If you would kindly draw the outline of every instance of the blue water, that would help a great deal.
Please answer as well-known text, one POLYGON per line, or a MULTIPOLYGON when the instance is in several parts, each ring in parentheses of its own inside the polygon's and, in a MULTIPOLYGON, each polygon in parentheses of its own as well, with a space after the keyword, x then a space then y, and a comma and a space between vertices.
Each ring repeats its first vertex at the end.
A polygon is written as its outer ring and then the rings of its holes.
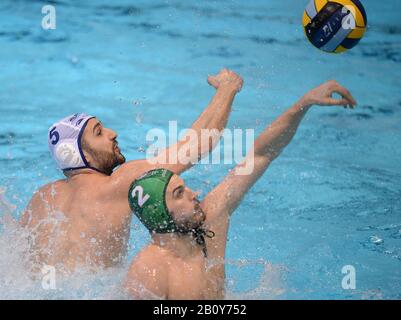
MULTIPOLYGON (((169 120, 177 120, 180 128, 189 127, 210 100, 215 90, 206 84, 206 76, 227 66, 242 75, 245 82, 233 105, 228 128, 255 128, 256 134, 311 88, 329 79, 335 79, 350 90, 358 102, 356 110, 315 106, 306 116, 292 142, 248 194, 233 216, 229 234, 227 275, 228 297, 243 299, 401 299, 401 32, 401 2, 397 0, 363 0, 369 23, 367 34, 357 47, 341 55, 330 55, 313 48, 304 36, 300 20, 307 1, 280 0, 214 1, 51 1, 56 7, 57 29, 45 31, 41 27, 41 7, 49 2, 3 0, 0 4, 0 109, 2 123, 0 127, 0 216, 10 212, 16 219, 35 190, 44 184, 63 177, 50 159, 47 147, 47 129, 56 120, 70 113, 83 112, 97 115, 105 125, 118 132, 121 148, 127 159, 144 158, 146 131, 155 127, 167 130, 169 120), (341 285, 344 265, 354 265, 356 272, 356 290, 344 290, 341 285)), ((19 272, 18 242, 9 241, 7 226, 0 227, 0 298, 118 298, 116 291, 125 269, 77 280, 55 293, 43 293, 19 272)), ((204 195, 223 178, 230 166, 223 165, 199 165, 183 175, 188 185, 204 195)), ((128 262, 148 240, 148 235, 137 220, 133 220, 128 262)))

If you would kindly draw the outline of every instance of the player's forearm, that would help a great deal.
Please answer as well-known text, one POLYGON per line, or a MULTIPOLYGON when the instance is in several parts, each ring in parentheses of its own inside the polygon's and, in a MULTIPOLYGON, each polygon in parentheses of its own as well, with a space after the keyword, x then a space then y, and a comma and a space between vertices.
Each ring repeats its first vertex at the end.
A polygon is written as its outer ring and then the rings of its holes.
POLYGON ((289 143, 295 134, 300 123, 306 113, 309 109, 310 105, 306 103, 301 99, 266 128, 262 134, 255 140, 253 152, 255 157, 267 157, 271 161, 276 158, 289 143))
POLYGON ((291 140, 300 122, 310 106, 299 101, 276 120, 268 127, 264 131, 256 140, 253 148, 247 155, 243 162, 237 165, 224 180, 224 181, 208 194, 205 199, 205 203, 209 203, 214 202, 216 207, 213 211, 217 212, 225 210, 230 214, 236 209, 244 195, 253 185, 265 171, 271 162, 291 140))
POLYGON ((193 130, 197 133, 199 154, 202 155, 212 150, 218 140, 213 134, 214 139, 209 139, 208 144, 201 141, 202 138, 201 129, 214 130, 216 134, 221 132, 225 127, 227 123, 233 101, 237 90, 233 86, 227 85, 223 85, 217 89, 216 93, 207 107, 193 124, 191 128, 193 130))
POLYGON ((293 137, 304 115, 311 106, 305 103, 301 100, 295 104, 265 129, 255 141, 253 149, 248 153, 244 161, 238 165, 230 174, 227 180, 226 189, 228 194, 235 190, 235 196, 228 200, 230 211, 231 212, 237 207, 242 197, 252 186, 266 170, 269 165, 280 153, 293 137))
POLYGON ((237 91, 232 85, 227 84, 221 86, 217 89, 216 93, 209 104, 180 141, 166 149, 159 154, 164 164, 170 164, 174 165, 170 169, 178 174, 188 169, 205 155, 212 150, 219 140, 222 131, 225 127, 231 110, 231 106, 237 91), (196 154, 191 152, 195 146, 196 154))

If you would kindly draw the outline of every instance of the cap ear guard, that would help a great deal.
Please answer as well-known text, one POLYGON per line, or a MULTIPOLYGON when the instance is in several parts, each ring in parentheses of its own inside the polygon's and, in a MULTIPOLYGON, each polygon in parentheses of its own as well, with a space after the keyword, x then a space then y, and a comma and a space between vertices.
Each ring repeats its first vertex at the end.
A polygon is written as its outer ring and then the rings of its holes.
POLYGON ((72 168, 79 167, 83 165, 83 160, 82 162, 81 155, 77 152, 77 148, 78 147, 74 146, 74 140, 67 140, 62 142, 57 145, 54 151, 55 153, 55 158, 58 163, 59 166, 67 166, 68 168, 72 168))

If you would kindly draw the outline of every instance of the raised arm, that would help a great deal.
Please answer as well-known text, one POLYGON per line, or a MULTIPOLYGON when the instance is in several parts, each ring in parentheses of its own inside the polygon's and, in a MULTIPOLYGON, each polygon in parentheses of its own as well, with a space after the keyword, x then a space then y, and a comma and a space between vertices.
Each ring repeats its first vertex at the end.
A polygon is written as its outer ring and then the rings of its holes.
POLYGON ((241 78, 233 72, 224 68, 220 73, 215 76, 208 76, 208 83, 217 89, 216 93, 210 103, 197 120, 193 123, 192 129, 196 134, 197 139, 196 141, 198 148, 197 155, 193 161, 184 163, 175 161, 177 154, 184 149, 191 150, 189 144, 193 143, 192 139, 179 141, 171 147, 159 152, 158 156, 154 158, 128 161, 113 172, 109 185, 112 193, 115 199, 120 199, 122 203, 128 206, 127 196, 130 184, 143 173, 153 169, 162 167, 170 170, 178 174, 191 167, 196 160, 211 150, 218 141, 219 137, 207 143, 200 143, 202 129, 214 129, 218 132, 224 129, 227 122, 233 100, 237 92, 241 89, 243 82, 241 78))
POLYGON ((262 133, 256 140, 253 148, 247 155, 244 161, 233 170, 229 174, 222 182, 205 197, 204 204, 208 209, 208 221, 213 220, 219 213, 224 212, 231 214, 237 207, 244 195, 265 171, 269 165, 282 151, 289 143, 292 139, 303 117, 312 105, 342 106, 347 107, 354 108, 356 102, 349 92, 335 81, 331 80, 310 91, 262 132, 262 133), (341 95, 342 99, 336 99, 332 98, 332 93, 337 93, 341 95), (244 168, 252 168, 248 174, 241 174, 241 171, 245 172, 244 168))
POLYGON ((206 220, 208 227, 216 233, 216 237, 210 241, 213 245, 212 252, 216 255, 221 257, 224 253, 226 236, 229 216, 237 207, 245 194, 266 170, 269 165, 281 152, 289 143, 293 137, 303 117, 312 105, 344 106, 353 108, 356 104, 355 100, 347 90, 334 81, 329 81, 310 91, 262 132, 262 134, 255 141, 253 149, 248 153, 243 162, 236 166, 219 185, 208 194, 202 202, 202 207, 205 211, 207 216, 206 220), (335 99, 331 97, 333 93, 338 93, 343 97, 340 99, 335 99), (240 174, 244 168, 253 168, 246 174, 240 174))
POLYGON ((183 139, 179 141, 175 144, 159 152, 157 157, 148 159, 148 162, 152 164, 157 163, 163 167, 167 168, 176 173, 179 174, 188 169, 195 163, 212 150, 219 140, 222 131, 226 126, 228 118, 235 95, 241 89, 243 82, 242 78, 235 73, 227 69, 223 69, 220 73, 215 76, 208 76, 208 83, 217 89, 216 93, 207 107, 193 124, 189 131, 185 134, 183 139), (212 134, 207 141, 202 141, 201 130, 209 130, 212 134), (196 152, 190 153, 194 148, 196 152), (184 157, 179 155, 185 155, 184 157))

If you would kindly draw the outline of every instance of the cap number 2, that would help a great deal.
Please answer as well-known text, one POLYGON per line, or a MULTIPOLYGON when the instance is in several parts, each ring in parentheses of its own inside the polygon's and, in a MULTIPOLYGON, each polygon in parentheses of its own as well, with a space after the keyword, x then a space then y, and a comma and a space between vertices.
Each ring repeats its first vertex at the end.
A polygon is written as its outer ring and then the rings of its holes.
POLYGON ((131 194, 134 199, 135 196, 137 192, 138 194, 138 204, 141 208, 145 203, 150 197, 148 194, 145 194, 145 196, 143 196, 143 188, 140 186, 136 186, 133 190, 131 194))

